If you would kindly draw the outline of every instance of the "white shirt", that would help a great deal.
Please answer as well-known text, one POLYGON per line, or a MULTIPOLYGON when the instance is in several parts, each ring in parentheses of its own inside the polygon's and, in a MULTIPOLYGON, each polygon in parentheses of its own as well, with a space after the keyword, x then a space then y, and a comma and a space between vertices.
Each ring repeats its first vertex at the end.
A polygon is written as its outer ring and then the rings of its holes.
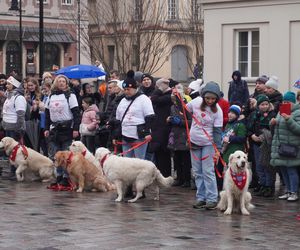
MULTIPOLYGON (((126 137, 138 139, 137 130, 136 124, 137 125, 146 123, 145 122, 145 117, 149 115, 153 115, 154 113, 153 107, 150 98, 143 94, 142 94, 135 99, 126 114, 122 123, 122 135, 126 136, 126 137)), ((133 100, 128 100, 124 97, 119 104, 117 108, 116 115, 116 119, 121 121, 122 117, 128 106, 131 102, 133 100)))
POLYGON ((188 109, 191 111, 198 121, 200 121, 201 125, 202 126, 200 126, 196 123, 194 119, 193 119, 190 132, 191 142, 197 145, 202 146, 212 145, 212 144, 204 132, 203 127, 205 130, 209 135, 212 140, 213 138, 213 127, 222 127, 223 125, 223 114, 222 110, 218 104, 217 105, 217 112, 215 113, 212 112, 210 107, 206 106, 206 107, 205 111, 201 111, 200 108, 202 101, 203 103, 203 99, 202 97, 198 97, 190 101, 187 105, 188 109))
POLYGON ((17 121, 17 111, 25 111, 26 113, 27 103, 25 97, 21 95, 18 94, 11 97, 12 98, 7 98, 4 103, 3 108, 3 121, 7 123, 16 123, 17 121))
POLYGON ((69 99, 69 105, 67 99, 64 94, 55 95, 57 94, 55 94, 48 98, 47 102, 46 103, 46 108, 49 109, 50 114, 50 118, 52 122, 57 122, 62 121, 73 120, 73 115, 71 111, 71 109, 77 106, 78 106, 78 104, 76 96, 72 93, 71 92, 69 99))

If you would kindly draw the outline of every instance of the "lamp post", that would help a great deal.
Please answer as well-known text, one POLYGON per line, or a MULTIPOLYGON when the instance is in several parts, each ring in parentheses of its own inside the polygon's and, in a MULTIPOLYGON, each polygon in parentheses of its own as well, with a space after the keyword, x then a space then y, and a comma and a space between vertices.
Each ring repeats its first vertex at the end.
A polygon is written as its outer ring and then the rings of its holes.
POLYGON ((11 7, 8 9, 11 11, 19 11, 19 42, 20 46, 19 51, 20 54, 19 55, 20 58, 18 59, 20 60, 19 63, 20 67, 19 72, 21 80, 22 80, 23 70, 23 50, 22 46, 23 42, 22 33, 22 0, 19 1, 19 8, 18 5, 18 0, 12 0, 11 3, 11 7))
POLYGON ((43 0, 40 0, 39 3, 40 3, 39 6, 39 78, 42 79, 42 76, 44 72, 44 24, 43 20, 44 12, 44 5, 43 0))
POLYGON ((78 9, 77 7, 78 13, 77 12, 78 16, 78 32, 77 32, 78 37, 77 41, 78 40, 78 64, 80 64, 80 55, 81 51, 80 46, 80 23, 81 19, 80 8, 80 0, 77 0, 77 3, 78 7, 77 5, 78 9))

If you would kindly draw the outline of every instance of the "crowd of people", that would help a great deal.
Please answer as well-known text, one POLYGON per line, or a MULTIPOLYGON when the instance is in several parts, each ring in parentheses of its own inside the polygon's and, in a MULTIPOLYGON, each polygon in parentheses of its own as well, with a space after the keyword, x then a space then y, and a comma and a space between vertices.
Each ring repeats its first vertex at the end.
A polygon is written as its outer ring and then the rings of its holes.
MULTIPOLYGON (((272 198, 275 194, 276 172, 280 175, 281 182, 287 190, 277 198, 292 201, 298 201, 300 154, 300 93, 288 91, 283 94, 279 92, 279 78, 263 75, 257 78, 254 93, 250 95, 247 82, 242 80, 240 71, 234 71, 229 85, 228 100, 225 99, 218 82, 204 82, 197 78, 186 86, 172 79, 162 78, 156 80, 148 73, 138 74, 130 70, 123 81, 117 71, 112 71, 106 82, 102 78, 97 84, 84 82, 84 79, 69 79, 63 75, 55 76, 48 72, 44 73, 41 85, 33 76, 21 80, 0 73, 0 94, 1 136, 9 136, 42 153, 52 159, 58 150, 67 150, 73 140, 81 140, 92 154, 99 147, 108 147, 116 153, 123 151, 127 157, 133 157, 153 161, 164 177, 172 175, 172 160, 176 174, 175 186, 196 188, 196 202, 192 207, 197 208, 215 209, 218 199, 218 191, 222 189, 222 177, 215 172, 222 173, 228 162, 230 154, 238 150, 247 151, 253 174, 251 186, 255 195, 272 198)), ((61 168, 56 168, 56 183, 68 186, 68 173, 61 168)), ((11 175, 13 178, 15 169, 11 165, 11 175)))

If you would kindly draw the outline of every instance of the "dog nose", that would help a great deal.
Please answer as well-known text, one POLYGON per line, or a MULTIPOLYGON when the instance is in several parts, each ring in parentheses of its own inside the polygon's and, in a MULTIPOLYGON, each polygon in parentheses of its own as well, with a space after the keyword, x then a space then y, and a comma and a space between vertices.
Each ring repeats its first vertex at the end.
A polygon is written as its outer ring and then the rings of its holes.
POLYGON ((241 162, 241 167, 243 167, 244 168, 246 164, 246 162, 244 161, 241 162))

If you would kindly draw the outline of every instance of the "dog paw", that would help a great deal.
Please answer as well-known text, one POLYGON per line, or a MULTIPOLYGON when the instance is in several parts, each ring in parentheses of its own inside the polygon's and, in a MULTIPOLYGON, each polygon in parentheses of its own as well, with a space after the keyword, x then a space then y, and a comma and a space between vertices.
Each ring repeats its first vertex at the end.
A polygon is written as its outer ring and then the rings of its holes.
POLYGON ((122 200, 122 198, 119 198, 115 199, 115 202, 121 202, 122 200))
POLYGON ((228 209, 223 213, 226 215, 231 215, 232 211, 229 209, 228 209))
POLYGON ((241 212, 243 215, 250 215, 250 213, 246 210, 248 209, 242 209, 241 212))
POLYGON ((78 193, 81 193, 83 190, 79 188, 79 190, 78 188, 76 192, 78 193))

